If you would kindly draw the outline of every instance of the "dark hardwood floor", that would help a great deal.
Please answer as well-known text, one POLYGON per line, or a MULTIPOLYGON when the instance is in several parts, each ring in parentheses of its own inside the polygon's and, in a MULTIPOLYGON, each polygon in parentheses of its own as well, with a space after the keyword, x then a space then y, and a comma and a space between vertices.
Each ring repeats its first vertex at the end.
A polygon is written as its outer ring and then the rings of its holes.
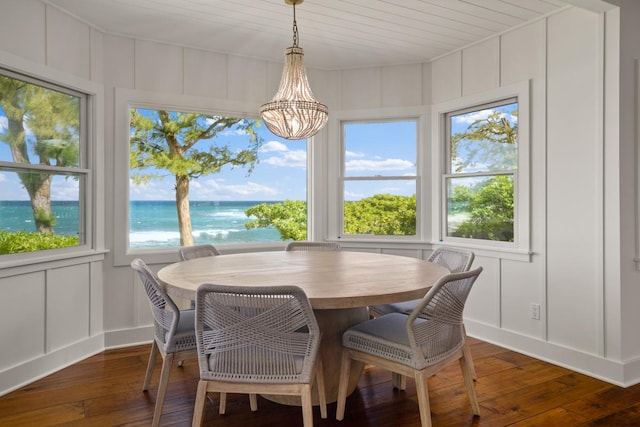
MULTIPOLYGON (((481 406, 481 417, 472 416, 459 367, 454 364, 428 380, 433 424, 437 426, 640 426, 640 385, 623 388, 486 343, 471 339, 477 375, 476 389, 481 406)), ((0 426, 150 426, 154 405, 160 365, 156 370, 150 391, 144 394, 141 389, 150 345, 105 351, 0 398, 0 426)), ((318 407, 314 408, 315 426, 334 426, 351 427, 420 426, 419 417, 413 381, 409 380, 405 392, 391 389, 391 375, 377 368, 367 368, 356 391, 348 398, 345 419, 342 423, 335 420, 335 403, 329 405, 329 417, 325 420, 320 419, 318 407)), ((226 416, 217 414, 217 396, 207 403, 205 426, 293 426, 303 424, 300 408, 279 405, 259 397, 259 410, 255 414, 250 411, 247 395, 229 395, 226 416)), ((190 426, 198 374, 196 361, 172 369, 162 420, 164 426, 190 426)))

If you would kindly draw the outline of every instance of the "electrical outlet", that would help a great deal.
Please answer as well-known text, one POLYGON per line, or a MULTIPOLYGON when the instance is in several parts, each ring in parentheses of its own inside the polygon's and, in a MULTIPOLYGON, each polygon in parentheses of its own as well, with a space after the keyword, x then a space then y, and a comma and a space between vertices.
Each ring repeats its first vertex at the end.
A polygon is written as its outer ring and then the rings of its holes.
POLYGON ((540 305, 536 303, 531 303, 530 306, 530 318, 534 320, 540 320, 540 305))

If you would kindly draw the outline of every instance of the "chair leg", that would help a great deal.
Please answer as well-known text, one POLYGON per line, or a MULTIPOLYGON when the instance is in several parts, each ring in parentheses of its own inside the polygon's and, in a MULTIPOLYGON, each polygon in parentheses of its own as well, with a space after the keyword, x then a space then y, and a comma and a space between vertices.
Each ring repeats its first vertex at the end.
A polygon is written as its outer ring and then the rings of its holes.
POLYGON ((150 352, 145 377, 143 385, 143 391, 147 391, 149 386, 155 364, 158 351, 158 347, 156 342, 154 338, 150 352))
POLYGON ((157 427, 159 424, 164 402, 170 372, 174 359, 174 353, 169 353, 164 356, 164 358, 158 388, 153 419, 152 427, 157 427))
MULTIPOLYGON (((220 392, 219 401, 219 413, 220 415, 224 415, 226 411, 226 392, 220 392)), ((250 396, 250 405, 251 403, 251 394, 250 396)))
POLYGON ((303 417, 303 427, 313 427, 313 409, 311 395, 311 388, 310 384, 306 384, 302 386, 301 394, 301 398, 303 417))
POLYGON ((419 371, 415 371, 415 379, 418 403, 421 422, 421 427, 432 427, 431 419, 430 406, 428 393, 427 376, 419 371))
POLYGON ((392 372, 392 385, 393 387, 398 389, 399 390, 406 390, 406 377, 403 375, 398 373, 392 372))
POLYGON ((345 407, 346 403, 347 391, 350 373, 351 361, 348 350, 342 349, 342 354, 340 374, 339 385, 337 400, 336 418, 339 422, 344 419, 345 407))
POLYGON ((462 350, 464 354, 465 359, 468 361, 470 369, 471 369, 471 373, 473 380, 477 380, 477 377, 470 349, 468 344, 465 342, 464 346, 463 344, 462 350))
POLYGON ((459 359, 460 366, 462 370, 464 382, 468 393, 473 412, 476 415, 480 415, 480 409, 475 390, 473 375, 473 366, 471 361, 466 359, 466 357, 463 352, 463 357, 459 359))
POLYGON ((463 323, 462 328, 463 336, 465 340, 465 342, 463 348, 464 355, 465 357, 468 361, 471 367, 473 379, 477 381, 477 376, 470 349, 467 340, 466 330, 463 323))
POLYGON ((252 412, 256 412, 258 409, 257 399, 257 395, 255 394, 249 394, 250 404, 250 408, 252 412))
POLYGON ((206 390, 207 386, 206 381, 200 380, 198 383, 197 392, 195 400, 193 417, 192 422, 192 427, 200 427, 202 424, 205 406, 206 398, 206 390))
POLYGON ((324 379, 324 369, 322 361, 320 357, 318 357, 316 363, 317 363, 316 370, 316 383, 321 416, 322 420, 327 418, 327 406, 326 393, 324 379))

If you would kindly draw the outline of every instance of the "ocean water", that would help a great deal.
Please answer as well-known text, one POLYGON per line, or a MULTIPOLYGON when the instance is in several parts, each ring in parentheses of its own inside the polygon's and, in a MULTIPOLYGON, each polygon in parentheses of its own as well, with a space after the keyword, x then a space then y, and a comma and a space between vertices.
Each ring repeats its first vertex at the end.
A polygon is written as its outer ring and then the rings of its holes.
MULTIPOLYGON (((245 229, 244 224, 248 219, 243 210, 264 202, 258 201, 232 201, 210 202, 197 201, 190 203, 190 207, 194 240, 196 244, 212 244, 217 245, 275 241, 280 241, 280 233, 273 228, 245 229)), ((130 206, 130 220, 129 247, 134 248, 159 247, 179 247, 178 222, 175 201, 131 201, 130 206)), ((35 231, 35 227, 29 201, 0 201, 0 230, 15 231, 35 231)), ((57 234, 78 235, 78 202, 61 201, 52 201, 52 209, 57 220, 54 230, 57 234)))
MULTIPOLYGON (((35 232, 36 230, 31 206, 29 201, 6 201, 0 200, 0 230, 16 232, 18 231, 35 232)), ((56 224, 54 227, 55 234, 74 235, 78 235, 79 202, 75 201, 54 201, 52 204, 52 211, 56 219, 56 224)))

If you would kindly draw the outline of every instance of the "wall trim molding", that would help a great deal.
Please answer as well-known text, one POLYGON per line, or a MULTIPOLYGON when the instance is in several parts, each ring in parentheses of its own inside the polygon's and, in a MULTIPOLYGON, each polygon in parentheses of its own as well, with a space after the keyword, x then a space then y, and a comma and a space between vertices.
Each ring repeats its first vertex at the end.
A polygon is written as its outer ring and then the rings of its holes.
POLYGON ((22 387, 85 359, 90 356, 97 354, 104 351, 104 335, 100 333, 59 349, 38 356, 0 372, 0 396, 22 387))
POLYGON ((133 346, 143 344, 151 343, 154 336, 154 329, 153 325, 149 325, 145 326, 142 326, 131 328, 108 331, 105 332, 104 344, 105 349, 110 349, 133 346))
POLYGON ((468 335, 475 338, 530 356, 540 360, 584 374, 621 387, 628 387, 640 383, 640 358, 624 361, 619 361, 607 359, 594 354, 587 353, 532 337, 501 329, 483 323, 465 319, 465 327, 468 335))
MULTIPOLYGON (((598 356, 537 339, 471 320, 465 320, 466 330, 469 336, 581 373, 621 387, 627 387, 640 383, 640 358, 624 361, 609 360, 598 356)), ((0 372, 0 396, 15 390, 62 369, 108 349, 127 347, 150 343, 153 336, 153 325, 114 330, 93 336, 52 352, 40 356, 0 372)))

